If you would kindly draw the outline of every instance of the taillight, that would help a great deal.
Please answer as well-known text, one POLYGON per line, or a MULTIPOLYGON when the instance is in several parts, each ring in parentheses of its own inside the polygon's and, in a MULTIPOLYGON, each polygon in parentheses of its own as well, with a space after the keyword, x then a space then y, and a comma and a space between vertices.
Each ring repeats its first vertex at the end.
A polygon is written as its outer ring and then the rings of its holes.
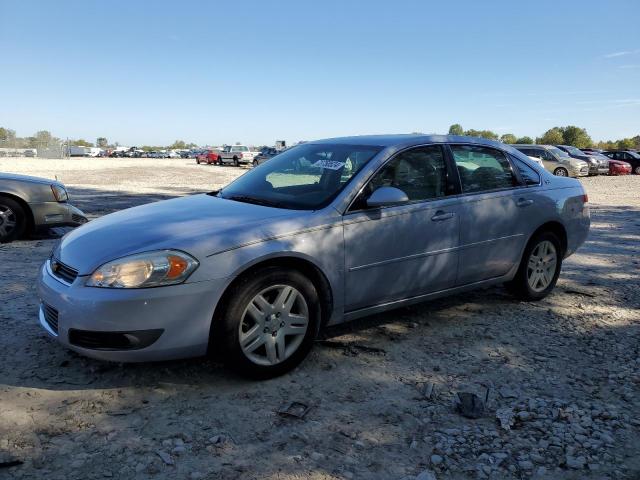
POLYGON ((241 152, 239 155, 239 158, 243 158, 243 154, 241 152))
POLYGON ((589 199, 588 201, 588 194, 586 193, 584 193, 582 197, 583 199, 583 203, 588 203, 589 199))

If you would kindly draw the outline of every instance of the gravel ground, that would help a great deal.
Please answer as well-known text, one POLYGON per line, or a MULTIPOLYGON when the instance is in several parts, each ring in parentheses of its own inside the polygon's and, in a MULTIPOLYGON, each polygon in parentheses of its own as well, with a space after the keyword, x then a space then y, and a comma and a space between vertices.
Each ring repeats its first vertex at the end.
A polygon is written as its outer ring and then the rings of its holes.
MULTIPOLYGON (((0 319, 0 478, 89 479, 93 478, 330 479, 435 479, 491 478, 636 479, 640 477, 640 176, 583 178, 592 206, 592 231, 587 244, 565 262, 555 293, 538 303, 518 302, 498 287, 382 314, 326 331, 307 361, 291 374, 265 382, 251 382, 233 376, 212 361, 200 359, 156 364, 122 365, 90 360, 64 350, 46 337, 36 322, 37 302, 33 281, 56 239, 33 239, 0 246, 0 319), (479 419, 465 418, 454 409, 455 392, 473 392, 489 400, 479 419), (277 412, 293 400, 311 407, 303 418, 287 417, 277 412), (22 461, 19 466, 6 467, 10 460, 22 461)), ((126 207, 188 193, 213 190, 243 171, 232 167, 198 166, 187 160, 80 159, 76 160, 0 159, 0 170, 59 178, 69 186, 73 201, 93 217, 126 207)))

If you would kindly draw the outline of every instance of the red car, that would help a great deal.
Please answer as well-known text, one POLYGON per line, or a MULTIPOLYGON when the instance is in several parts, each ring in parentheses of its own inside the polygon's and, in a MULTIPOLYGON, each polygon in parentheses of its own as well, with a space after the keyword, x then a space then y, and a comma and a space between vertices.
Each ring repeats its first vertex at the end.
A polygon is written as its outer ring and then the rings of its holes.
POLYGON ((632 168, 630 164, 626 162, 618 160, 609 159, 609 175, 626 175, 631 174, 632 168))
POLYGON ((219 164, 220 155, 218 151, 212 150, 208 150, 207 152, 201 153, 196 156, 196 160, 197 164, 205 163, 208 164, 219 164))

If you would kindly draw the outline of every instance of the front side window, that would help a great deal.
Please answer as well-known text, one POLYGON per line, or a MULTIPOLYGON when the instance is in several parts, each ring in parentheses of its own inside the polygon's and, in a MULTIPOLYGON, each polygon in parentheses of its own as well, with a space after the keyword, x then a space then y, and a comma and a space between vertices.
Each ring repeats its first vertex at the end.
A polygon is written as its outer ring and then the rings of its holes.
POLYGON ((363 190, 352 206, 350 210, 358 210, 366 208, 366 199, 377 189, 384 186, 394 187, 403 191, 411 202, 425 201, 444 197, 447 193, 447 175, 446 164, 441 146, 427 146, 416 148, 402 152, 387 163, 371 180, 363 190))
POLYGON ((237 179, 217 194, 222 198, 244 202, 291 209, 314 210, 326 206, 362 168, 370 160, 380 151, 382 147, 333 144, 303 144, 290 149, 275 156, 270 160, 251 170, 237 179))
POLYGON ((509 162, 502 152, 488 147, 461 145, 452 145, 451 149, 459 172, 463 193, 471 193, 511 188, 517 183, 514 176, 509 162))

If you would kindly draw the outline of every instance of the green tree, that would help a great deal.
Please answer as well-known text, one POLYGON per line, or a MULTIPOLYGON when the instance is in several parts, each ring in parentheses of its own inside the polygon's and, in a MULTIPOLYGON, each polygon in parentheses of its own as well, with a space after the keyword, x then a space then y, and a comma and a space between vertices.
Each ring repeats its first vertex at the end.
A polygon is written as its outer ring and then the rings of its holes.
POLYGON ((173 144, 167 147, 169 149, 183 149, 187 148, 187 147, 186 143, 182 140, 175 140, 173 144))
POLYGON ((563 132, 562 128, 558 127, 553 127, 545 132, 542 136, 536 139, 536 144, 551 145, 556 145, 565 143, 563 132))
POLYGON ((105 137, 98 137, 96 140, 96 146, 104 149, 108 147, 108 139, 105 137))
POLYGON ((585 129, 574 126, 568 126, 560 129, 562 131, 563 141, 564 144, 574 146, 578 148, 586 148, 592 145, 592 140, 585 129))
POLYGON ((635 143, 633 139, 631 138, 626 138, 624 139, 619 140, 615 143, 617 143, 616 147, 617 149, 626 150, 635 148, 635 143))
POLYGON ((500 140, 504 143, 509 144, 513 144, 517 143, 517 139, 515 135, 508 133, 507 134, 503 134, 500 138, 500 140))
POLYGON ((498 140, 499 136, 495 133, 491 131, 487 130, 477 130, 471 129, 464 132, 464 135, 468 136, 484 138, 492 140, 498 140))
POLYGON ((450 135, 456 135, 461 136, 465 134, 464 130, 460 124, 454 124, 450 126, 448 133, 450 135))
POLYGON ((83 139, 79 139, 77 140, 72 140, 68 143, 70 143, 70 145, 82 147, 93 147, 93 144, 83 139))
POLYGON ((515 143, 520 144, 533 144, 534 142, 534 141, 531 137, 527 136, 523 136, 523 137, 518 138, 515 143))

